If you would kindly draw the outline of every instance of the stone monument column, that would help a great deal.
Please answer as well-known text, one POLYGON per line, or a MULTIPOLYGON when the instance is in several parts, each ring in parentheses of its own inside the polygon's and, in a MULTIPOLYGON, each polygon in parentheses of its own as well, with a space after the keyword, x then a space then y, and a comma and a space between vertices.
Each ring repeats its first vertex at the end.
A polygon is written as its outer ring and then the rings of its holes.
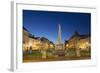
POLYGON ((61 27, 59 23, 58 28, 58 44, 61 44, 61 27))
POLYGON ((61 27, 59 23, 58 28, 58 42, 56 46, 56 50, 62 50, 63 49, 63 45, 61 39, 62 41, 61 36, 61 27))

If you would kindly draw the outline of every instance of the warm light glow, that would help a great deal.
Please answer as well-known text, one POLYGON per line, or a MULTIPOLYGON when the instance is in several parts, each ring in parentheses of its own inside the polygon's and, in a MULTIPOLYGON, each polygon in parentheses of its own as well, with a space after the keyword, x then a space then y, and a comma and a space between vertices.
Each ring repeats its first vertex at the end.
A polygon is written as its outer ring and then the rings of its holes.
POLYGON ((86 45, 89 45, 89 42, 86 42, 86 45))
POLYGON ((83 49, 87 49, 89 46, 89 42, 87 41, 79 44, 79 48, 83 49))
POLYGON ((29 47, 32 46, 32 42, 29 42, 29 47))
POLYGON ((67 47, 70 45, 66 44, 66 48, 67 47))
POLYGON ((84 49, 86 48, 86 44, 81 44, 80 43, 79 48, 84 49))
POLYGON ((50 48, 54 48, 53 44, 50 44, 50 48))

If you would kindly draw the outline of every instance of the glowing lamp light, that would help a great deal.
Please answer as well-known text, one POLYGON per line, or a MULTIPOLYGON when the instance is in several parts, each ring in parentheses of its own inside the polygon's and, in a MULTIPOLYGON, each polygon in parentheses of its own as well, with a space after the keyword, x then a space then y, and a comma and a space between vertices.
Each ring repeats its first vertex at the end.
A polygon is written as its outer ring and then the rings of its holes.
POLYGON ((29 42, 29 47, 32 46, 32 42, 29 42))
POLYGON ((50 48, 53 48, 53 44, 50 44, 50 48))
POLYGON ((67 47, 70 45, 66 44, 66 48, 67 47))
POLYGON ((86 41, 86 45, 89 45, 88 41, 87 43, 86 41))

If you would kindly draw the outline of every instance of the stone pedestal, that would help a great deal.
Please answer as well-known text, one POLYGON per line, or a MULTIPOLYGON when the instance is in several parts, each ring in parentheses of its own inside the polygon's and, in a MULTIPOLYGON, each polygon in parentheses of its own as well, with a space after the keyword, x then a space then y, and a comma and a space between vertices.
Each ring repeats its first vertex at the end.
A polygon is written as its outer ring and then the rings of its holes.
POLYGON ((42 52, 41 50, 42 56, 42 58, 46 58, 46 51, 44 49, 42 52))
POLYGON ((79 47, 77 50, 76 48, 76 53, 77 57, 80 57, 81 56, 79 47))
POLYGON ((56 50, 63 50, 63 44, 57 44, 56 46, 56 50))

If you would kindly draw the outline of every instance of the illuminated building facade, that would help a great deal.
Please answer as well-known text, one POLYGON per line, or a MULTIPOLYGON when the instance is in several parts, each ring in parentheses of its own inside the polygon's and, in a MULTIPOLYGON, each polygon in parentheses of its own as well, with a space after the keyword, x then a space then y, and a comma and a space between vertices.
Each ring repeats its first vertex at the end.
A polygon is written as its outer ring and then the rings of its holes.
POLYGON ((27 29, 23 27, 23 51, 30 50, 30 49, 33 50, 43 50, 54 49, 55 46, 53 42, 49 41, 47 38, 43 37, 34 37, 34 35, 30 34, 30 33, 27 29))
POLYGON ((82 50, 89 50, 91 47, 91 39, 89 34, 83 35, 81 35, 77 32, 75 32, 73 36, 67 41, 65 41, 65 49, 74 48, 78 49, 76 48, 78 48, 82 50))

